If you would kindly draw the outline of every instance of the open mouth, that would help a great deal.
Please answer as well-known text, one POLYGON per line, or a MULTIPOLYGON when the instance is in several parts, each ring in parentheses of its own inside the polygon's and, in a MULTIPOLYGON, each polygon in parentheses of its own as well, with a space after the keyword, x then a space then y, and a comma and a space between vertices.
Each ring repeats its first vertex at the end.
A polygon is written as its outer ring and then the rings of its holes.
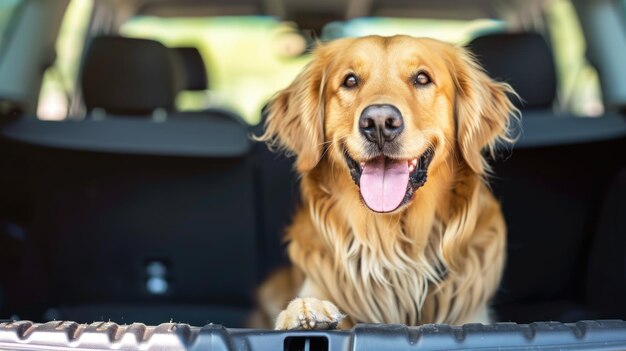
POLYGON ((363 162, 358 162, 350 157, 347 152, 344 152, 352 178, 359 188, 361 197, 368 208, 375 212, 384 213, 393 211, 411 200, 415 191, 426 182, 428 167, 434 155, 434 149, 428 148, 421 156, 410 160, 395 159, 382 155, 363 162))

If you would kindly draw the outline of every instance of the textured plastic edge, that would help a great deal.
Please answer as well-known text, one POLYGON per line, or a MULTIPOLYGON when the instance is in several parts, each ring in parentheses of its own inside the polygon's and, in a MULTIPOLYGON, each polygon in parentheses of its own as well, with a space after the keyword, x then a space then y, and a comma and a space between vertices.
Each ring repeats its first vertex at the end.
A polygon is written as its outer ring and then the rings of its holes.
POLYGON ((150 327, 140 323, 121 325, 110 322, 96 322, 89 324, 58 321, 43 323, 33 323, 29 321, 17 321, 0 323, 0 350, 193 350, 216 351, 250 350, 259 351, 291 351, 285 345, 285 338, 325 338, 329 341, 327 351, 444 350, 462 349, 470 350, 626 350, 626 322, 619 320, 600 320, 567 324, 556 322, 538 322, 526 325, 511 323, 498 323, 489 325, 475 324, 456 326, 429 324, 416 327, 409 327, 401 325, 361 324, 350 330, 328 331, 279 331, 244 329, 227 329, 219 325, 207 325, 203 327, 194 327, 186 324, 166 323, 150 327))

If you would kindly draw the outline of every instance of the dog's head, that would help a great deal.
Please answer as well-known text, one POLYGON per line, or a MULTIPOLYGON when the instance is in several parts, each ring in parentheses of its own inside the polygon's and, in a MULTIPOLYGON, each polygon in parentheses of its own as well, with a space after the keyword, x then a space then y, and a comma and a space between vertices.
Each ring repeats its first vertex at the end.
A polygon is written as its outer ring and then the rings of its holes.
POLYGON ((367 207, 375 212, 391 212, 401 209, 412 200, 416 192, 426 181, 428 172, 435 173, 437 168, 460 162, 479 175, 484 175, 488 170, 481 151, 486 148, 492 148, 498 139, 506 139, 509 121, 514 108, 506 95, 513 92, 508 85, 491 80, 465 49, 435 40, 402 36, 386 37, 372 36, 355 39, 341 39, 318 47, 313 54, 313 59, 291 85, 277 94, 270 104, 264 139, 280 145, 297 156, 296 167, 299 172, 306 173, 326 162, 319 163, 322 158, 329 158, 331 164, 340 164, 345 174, 354 180, 367 207))

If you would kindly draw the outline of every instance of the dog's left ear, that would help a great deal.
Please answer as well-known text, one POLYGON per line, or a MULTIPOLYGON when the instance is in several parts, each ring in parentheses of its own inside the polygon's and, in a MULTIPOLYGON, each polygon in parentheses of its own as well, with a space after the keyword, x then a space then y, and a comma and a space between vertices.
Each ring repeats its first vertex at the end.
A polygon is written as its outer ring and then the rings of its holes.
POLYGON ((485 175, 490 169, 481 152, 486 149, 493 154, 496 144, 500 141, 510 143, 514 142, 509 133, 509 129, 512 119, 516 118, 518 111, 508 96, 517 96, 510 85, 492 80, 469 52, 462 48, 457 48, 453 59, 454 67, 452 74, 456 87, 456 106, 457 140, 462 156, 469 167, 477 174, 485 175))

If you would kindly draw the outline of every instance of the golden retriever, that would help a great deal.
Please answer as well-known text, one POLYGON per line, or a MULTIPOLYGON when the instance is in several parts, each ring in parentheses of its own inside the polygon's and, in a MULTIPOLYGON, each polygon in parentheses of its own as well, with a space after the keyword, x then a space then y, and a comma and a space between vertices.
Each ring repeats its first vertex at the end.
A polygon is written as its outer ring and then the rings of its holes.
POLYGON ((432 39, 397 36, 389 37, 371 36, 336 40, 319 46, 314 52, 312 60, 291 85, 277 94, 270 103, 265 133, 259 138, 296 155, 295 167, 301 176, 302 203, 287 231, 288 253, 294 267, 274 273, 259 289, 260 309, 255 323, 275 321, 275 329, 319 329, 351 326, 357 322, 407 324, 489 322, 488 303, 499 285, 504 264, 506 227, 499 205, 489 190, 486 179, 490 171, 482 152, 492 150, 499 140, 509 141, 508 128, 517 111, 509 99, 509 94, 515 94, 509 85, 491 80, 465 49, 432 39))

